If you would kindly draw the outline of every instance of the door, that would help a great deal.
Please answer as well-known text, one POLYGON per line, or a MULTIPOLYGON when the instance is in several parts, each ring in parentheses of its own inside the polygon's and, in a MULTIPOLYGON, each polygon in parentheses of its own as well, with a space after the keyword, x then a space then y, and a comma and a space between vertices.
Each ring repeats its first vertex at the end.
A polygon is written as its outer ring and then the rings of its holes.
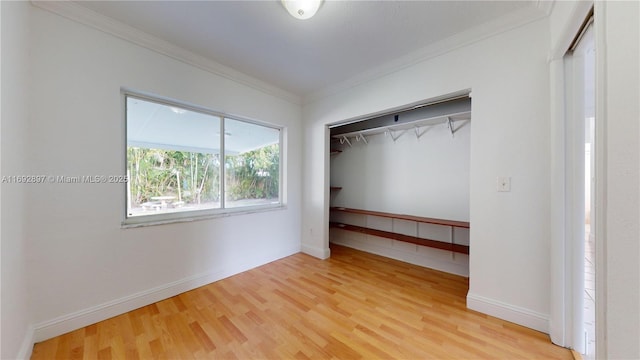
POLYGON ((570 347, 590 358, 595 357, 595 235, 591 225, 596 223, 595 218, 597 214, 593 194, 595 174, 594 158, 595 154, 595 136, 594 132, 595 120, 595 43, 593 27, 589 22, 583 30, 575 44, 565 57, 566 110, 565 139, 566 219, 565 223, 566 245, 566 271, 570 285, 567 293, 570 337, 570 347))

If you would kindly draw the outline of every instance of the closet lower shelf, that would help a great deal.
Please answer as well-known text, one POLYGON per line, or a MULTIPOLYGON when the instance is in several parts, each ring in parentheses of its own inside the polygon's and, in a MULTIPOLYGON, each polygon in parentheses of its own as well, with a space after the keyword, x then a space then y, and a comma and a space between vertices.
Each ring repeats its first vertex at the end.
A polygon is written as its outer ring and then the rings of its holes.
POLYGON ((346 224, 335 222, 330 222, 328 226, 335 228, 381 237, 387 238, 399 241, 411 243, 428 247, 465 254, 469 254, 469 246, 444 242, 435 240, 427 239, 401 234, 379 230, 353 225, 346 224))

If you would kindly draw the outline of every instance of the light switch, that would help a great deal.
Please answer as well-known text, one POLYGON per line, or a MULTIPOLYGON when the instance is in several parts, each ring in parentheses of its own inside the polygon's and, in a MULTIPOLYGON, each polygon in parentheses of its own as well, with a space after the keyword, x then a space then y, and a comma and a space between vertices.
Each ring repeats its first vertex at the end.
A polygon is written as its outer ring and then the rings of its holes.
POLYGON ((510 192, 511 188, 511 181, 510 177, 498 177, 497 180, 497 191, 500 192, 510 192))

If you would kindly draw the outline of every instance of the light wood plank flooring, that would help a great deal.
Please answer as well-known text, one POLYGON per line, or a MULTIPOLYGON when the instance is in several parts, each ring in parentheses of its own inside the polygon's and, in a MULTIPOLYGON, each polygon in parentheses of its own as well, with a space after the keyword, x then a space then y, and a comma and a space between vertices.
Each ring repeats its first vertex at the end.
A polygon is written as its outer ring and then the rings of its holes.
POLYGON ((548 335, 466 309, 465 298, 468 287, 467 279, 343 247, 332 245, 332 257, 324 261, 302 254, 294 255, 240 274, 34 345, 32 359, 200 359, 318 359, 322 358, 351 359, 572 359, 571 351, 551 344, 548 335))

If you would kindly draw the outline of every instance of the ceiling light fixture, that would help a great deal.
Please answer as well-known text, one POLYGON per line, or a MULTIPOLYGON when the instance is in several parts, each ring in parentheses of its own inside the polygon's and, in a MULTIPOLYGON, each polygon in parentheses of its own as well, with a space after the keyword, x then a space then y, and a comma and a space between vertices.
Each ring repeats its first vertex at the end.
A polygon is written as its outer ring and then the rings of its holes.
POLYGON ((308 19, 314 16, 321 4, 323 0, 281 0, 283 5, 290 14, 294 17, 301 20, 308 19))

